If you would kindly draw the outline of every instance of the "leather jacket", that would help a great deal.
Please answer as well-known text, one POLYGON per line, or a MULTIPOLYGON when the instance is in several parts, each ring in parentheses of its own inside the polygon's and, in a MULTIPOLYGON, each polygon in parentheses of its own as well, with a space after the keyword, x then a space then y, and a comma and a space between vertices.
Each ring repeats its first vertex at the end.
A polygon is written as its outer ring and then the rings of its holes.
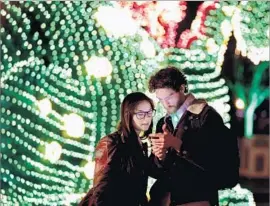
POLYGON ((118 131, 105 137, 100 140, 96 148, 95 155, 95 162, 94 183, 93 187, 82 201, 80 205, 95 206, 145 206, 147 203, 146 193, 148 173, 147 165, 148 157, 144 154, 148 150, 142 147, 138 140, 137 136, 133 136, 126 138, 118 131))
POLYGON ((205 101, 201 100, 195 100, 193 104, 188 109, 184 114, 175 129, 170 118, 161 118, 157 124, 157 133, 162 132, 162 127, 165 122, 168 127, 175 136, 182 139, 182 144, 179 153, 170 147, 164 161, 156 161, 164 170, 163 177, 159 178, 150 190, 151 201, 151 205, 161 206, 160 199, 163 195, 166 200, 169 192, 170 194, 171 206, 200 201, 208 201, 212 205, 218 205, 218 190, 215 186, 215 180, 219 177, 217 173, 213 172, 217 163, 219 154, 216 142, 217 138, 222 130, 225 126, 219 114, 211 107, 207 105, 205 101))

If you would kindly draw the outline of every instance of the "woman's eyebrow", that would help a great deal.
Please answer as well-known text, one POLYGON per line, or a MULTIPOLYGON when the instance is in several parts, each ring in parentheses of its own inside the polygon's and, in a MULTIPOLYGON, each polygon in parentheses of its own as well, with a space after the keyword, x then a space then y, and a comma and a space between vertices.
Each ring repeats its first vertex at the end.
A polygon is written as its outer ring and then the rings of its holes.
POLYGON ((148 112, 153 110, 151 109, 147 111, 143 110, 137 110, 137 112, 148 112))

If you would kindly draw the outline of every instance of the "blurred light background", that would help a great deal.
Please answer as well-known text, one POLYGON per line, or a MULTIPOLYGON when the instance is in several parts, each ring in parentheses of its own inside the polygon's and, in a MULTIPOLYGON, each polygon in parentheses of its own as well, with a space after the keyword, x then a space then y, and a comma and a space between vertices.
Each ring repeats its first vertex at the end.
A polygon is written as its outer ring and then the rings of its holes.
MULTIPOLYGON (((269 6, 270 2, 242 1, 227 2, 223 1, 105 1, 92 2, 66 1, 47 1, 39 2, 23 1, 13 2, 4 0, 1 4, 1 186, 1 202, 8 205, 75 205, 92 186, 94 163, 93 154, 96 144, 100 138, 114 131, 119 118, 119 106, 125 95, 133 91, 143 91, 157 102, 154 95, 148 92, 147 82, 150 75, 165 66, 173 66, 183 70, 187 76, 190 91, 198 98, 204 98, 220 113, 224 121, 239 137, 239 146, 241 150, 241 183, 231 190, 220 191, 220 205, 269 205, 269 199, 269 6)), ((155 123, 164 113, 162 107, 157 104, 158 113, 155 118, 155 123)), ((149 186, 155 181, 150 178, 149 186)))

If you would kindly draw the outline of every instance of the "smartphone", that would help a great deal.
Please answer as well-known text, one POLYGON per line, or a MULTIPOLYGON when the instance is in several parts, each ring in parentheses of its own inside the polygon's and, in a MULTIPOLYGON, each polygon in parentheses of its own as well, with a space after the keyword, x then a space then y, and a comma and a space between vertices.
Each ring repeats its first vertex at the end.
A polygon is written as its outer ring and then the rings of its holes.
POLYGON ((148 137, 151 139, 158 139, 160 138, 155 136, 153 137, 148 137))

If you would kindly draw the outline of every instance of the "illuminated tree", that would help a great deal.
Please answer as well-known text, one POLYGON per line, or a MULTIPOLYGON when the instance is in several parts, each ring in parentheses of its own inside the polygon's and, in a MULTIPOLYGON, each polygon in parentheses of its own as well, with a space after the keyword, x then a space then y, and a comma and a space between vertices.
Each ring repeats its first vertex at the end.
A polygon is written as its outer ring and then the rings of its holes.
MULTIPOLYGON (((229 103, 228 87, 225 81, 221 76, 221 71, 227 46, 233 30, 232 19, 235 10, 239 2, 208 1, 202 2, 192 23, 190 28, 182 32, 178 40, 176 35, 178 23, 182 21, 187 14, 186 2, 174 2, 170 4, 168 2, 164 3, 157 1, 153 2, 145 1, 143 2, 125 2, 119 4, 122 6, 132 10, 133 16, 149 33, 160 45, 163 49, 165 57, 164 65, 172 65, 183 70, 187 75, 190 91, 194 93, 196 97, 206 99, 221 115, 225 123, 230 122, 230 117, 228 113, 230 109, 229 103), (170 11, 170 21, 163 21, 166 17, 168 11, 170 11)), ((244 189, 238 185, 231 190, 227 190, 219 191, 219 199, 220 205, 241 205, 245 204, 252 205, 255 203, 251 192, 244 189)))
POLYGON ((236 52, 248 57, 255 63, 269 60, 269 27, 268 23, 269 17, 269 2, 261 2, 235 1, 226 2, 214 1, 202 2, 192 23, 190 29, 187 29, 181 33, 178 40, 176 34, 179 21, 183 21, 187 14, 187 2, 170 2, 170 4, 157 1, 141 2, 120 2, 120 5, 133 11, 133 16, 164 49, 165 57, 165 65, 172 65, 182 69, 187 74, 187 78, 189 82, 190 90, 199 98, 205 98, 211 105, 217 109, 226 123, 230 121, 228 113, 230 109, 228 91, 225 80, 220 75, 225 53, 227 49, 228 41, 233 33, 237 41, 237 47, 236 52))
POLYGON ((269 15, 270 1, 263 2, 251 1, 240 1, 234 11, 232 19, 233 32, 235 37, 237 41, 236 48, 236 53, 237 55, 241 54, 244 57, 246 57, 252 61, 256 65, 262 61, 269 61, 269 15))
POLYGON ((249 139, 253 137, 254 115, 255 110, 265 99, 269 97, 269 87, 262 82, 268 77, 269 69, 269 62, 262 62, 258 64, 260 65, 256 65, 248 66, 251 68, 245 68, 250 71, 245 71, 243 64, 238 59, 235 71, 235 81, 233 82, 229 81, 229 85, 233 92, 236 98, 236 104, 237 108, 244 111, 244 136, 249 139), (245 73, 251 73, 251 79, 245 79, 245 73))
POLYGON ((1 3, 1 66, 1 198, 1 202, 13 205, 19 204, 28 205, 34 204, 51 205, 68 205, 78 201, 92 185, 93 165, 92 158, 96 142, 103 136, 114 131, 119 117, 119 105, 126 94, 136 90, 144 91, 147 76, 157 66, 158 48, 146 32, 138 26, 125 10, 113 7, 110 3, 80 2, 22 2, 7 2, 1 3), (126 20, 119 24, 120 19, 126 20))
POLYGON ((265 99, 269 97, 269 86, 264 83, 266 78, 268 77, 269 70, 269 12, 270 2, 242 1, 235 7, 232 19, 233 32, 236 39, 236 62, 234 73, 235 81, 233 82, 229 81, 229 85, 237 99, 237 106, 244 110, 244 136, 247 138, 253 138, 254 114, 255 110, 265 99), (246 58, 250 60, 248 68, 244 68, 242 59, 246 58), (246 79, 247 75, 244 74, 248 73, 251 79, 246 79))
MULTIPOLYGON (((232 28, 230 23, 233 3, 204 2, 200 8, 191 29, 181 35, 179 40, 175 41, 177 25, 186 15, 186 2, 174 2, 172 7, 160 2, 127 2, 128 8, 116 2, 74 2, 70 1, 58 2, 49 1, 43 2, 6 2, 1 2, 1 107, 1 200, 5 203, 12 205, 20 204, 67 205, 77 202, 92 185, 93 153, 96 142, 103 136, 115 130, 119 115, 119 106, 125 95, 136 90, 147 92, 146 81, 151 74, 163 65, 173 65, 184 70, 188 77, 190 89, 197 97, 206 99, 221 113, 225 122, 229 121, 228 89, 220 73, 223 57, 232 28), (140 23, 140 12, 136 15, 131 8, 148 9, 140 23), (155 10, 154 19, 149 19, 155 10)), ((156 119, 162 114, 160 110, 156 119)))

